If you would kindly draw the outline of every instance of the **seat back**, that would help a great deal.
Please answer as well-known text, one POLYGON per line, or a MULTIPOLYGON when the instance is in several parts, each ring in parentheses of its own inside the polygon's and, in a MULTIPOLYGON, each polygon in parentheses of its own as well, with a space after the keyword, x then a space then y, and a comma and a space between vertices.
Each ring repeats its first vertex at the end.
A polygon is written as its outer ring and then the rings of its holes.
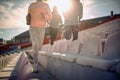
POLYGON ((102 39, 106 39, 107 37, 107 32, 98 32, 100 33, 96 33, 95 35, 100 37, 102 39))
POLYGON ((78 40, 74 40, 76 41, 72 41, 70 46, 69 46, 67 54, 68 53, 72 54, 76 54, 80 53, 81 46, 81 42, 78 40))
POLYGON ((91 55, 89 56, 94 55, 98 55, 99 51, 100 39, 100 37, 94 36, 90 37, 92 38, 86 38, 83 43, 80 53, 80 54, 85 55, 91 55))
POLYGON ((108 36, 110 36, 115 34, 119 32, 120 32, 120 28, 116 28, 112 30, 111 29, 108 33, 108 36))
POLYGON ((119 33, 115 33, 114 35, 108 37, 108 39, 105 45, 104 52, 103 51, 103 56, 107 57, 116 58, 120 59, 120 32, 117 32, 119 33))
POLYGON ((68 47, 69 48, 72 42, 72 40, 67 40, 65 38, 63 43, 61 43, 60 48, 60 53, 65 53, 65 55, 68 51, 68 47))

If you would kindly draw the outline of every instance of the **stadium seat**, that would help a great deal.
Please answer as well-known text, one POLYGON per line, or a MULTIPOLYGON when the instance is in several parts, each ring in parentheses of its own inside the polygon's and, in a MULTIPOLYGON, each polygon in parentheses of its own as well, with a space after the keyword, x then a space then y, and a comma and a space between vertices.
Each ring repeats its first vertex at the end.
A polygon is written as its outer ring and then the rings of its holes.
POLYGON ((108 39, 105 45, 104 52, 103 51, 103 56, 108 57, 120 59, 120 32, 117 33, 116 33, 113 35, 108 37, 108 39))
POLYGON ((108 36, 110 36, 120 32, 120 28, 116 28, 116 29, 111 30, 108 32, 108 36))
POLYGON ((96 33, 95 35, 100 37, 102 39, 106 39, 107 37, 107 32, 98 32, 100 33, 96 33))
POLYGON ((63 41, 60 45, 60 51, 58 52, 63 53, 67 53, 70 46, 72 42, 72 40, 69 40, 63 39, 63 41))
POLYGON ((80 41, 79 40, 75 40, 74 42, 73 40, 69 46, 68 51, 67 53, 70 54, 76 54, 80 53, 80 50, 82 45, 80 41))
POLYGON ((46 69, 47 69, 48 59, 47 58, 47 54, 49 54, 45 51, 39 51, 38 58, 38 62, 46 69))
POLYGON ((89 55, 87 56, 91 55, 89 56, 94 55, 100 55, 99 52, 100 48, 99 50, 100 46, 99 48, 100 44, 100 38, 96 36, 93 37, 89 38, 87 38, 85 39, 82 45, 82 47, 80 53, 82 55, 89 55))

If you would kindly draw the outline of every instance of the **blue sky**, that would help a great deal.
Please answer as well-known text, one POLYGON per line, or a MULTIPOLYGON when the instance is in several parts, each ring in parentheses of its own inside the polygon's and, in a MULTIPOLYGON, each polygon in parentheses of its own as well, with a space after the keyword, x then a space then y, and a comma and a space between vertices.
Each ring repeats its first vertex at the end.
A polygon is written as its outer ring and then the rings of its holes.
MULTIPOLYGON (((26 16, 28 7, 31 2, 36 1, 34 0, 0 0, 0 38, 2 38, 6 40, 8 40, 21 33, 29 29, 29 26, 26 25, 25 16, 26 16)), ((83 20, 86 19, 98 17, 109 15, 110 15, 110 11, 114 11, 115 14, 119 14, 120 13, 120 9, 118 8, 120 8, 119 3, 120 5, 120 0, 81 0, 81 1, 83 4, 83 8, 84 12, 83 10, 83 20)), ((56 4, 60 7, 59 8, 64 6, 66 4, 62 1, 67 1, 65 0, 48 0, 51 8, 52 8, 53 5, 56 4)), ((62 9, 63 8, 59 9, 62 10, 62 9)))

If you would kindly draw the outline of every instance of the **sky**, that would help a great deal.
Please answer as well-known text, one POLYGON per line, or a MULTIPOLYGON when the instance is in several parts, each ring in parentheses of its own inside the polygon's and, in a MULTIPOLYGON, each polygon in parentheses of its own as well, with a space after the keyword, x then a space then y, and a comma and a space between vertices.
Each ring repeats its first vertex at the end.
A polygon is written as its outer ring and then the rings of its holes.
MULTIPOLYGON (((9 40, 13 38, 15 36, 23 32, 28 30, 30 26, 26 25, 26 21, 25 18, 27 14, 28 7, 30 3, 36 1, 34 0, 0 0, 0 38, 3 38, 5 40, 9 40)), ((81 1, 83 5, 83 16, 82 20, 93 18, 100 17, 108 15, 110 15, 110 11, 114 11, 114 14, 118 14, 120 13, 120 9, 118 8, 120 8, 119 3, 120 5, 120 0, 81 0, 81 1)), ((63 10, 67 9, 67 7, 69 3, 70 0, 48 0, 48 2, 50 6, 51 10, 52 10, 53 5, 57 5, 60 12, 62 13, 63 10)))

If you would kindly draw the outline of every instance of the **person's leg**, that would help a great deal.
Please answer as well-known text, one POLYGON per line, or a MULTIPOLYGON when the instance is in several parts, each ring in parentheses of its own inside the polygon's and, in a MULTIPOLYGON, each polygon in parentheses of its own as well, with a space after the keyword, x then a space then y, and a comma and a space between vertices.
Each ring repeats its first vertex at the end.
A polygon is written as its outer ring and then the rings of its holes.
POLYGON ((38 46, 37 47, 39 52, 42 48, 45 36, 45 28, 39 28, 38 31, 38 45, 37 43, 38 46))
POLYGON ((69 40, 71 37, 71 30, 72 30, 70 25, 66 26, 65 27, 65 31, 64 36, 66 40, 69 40))
POLYGON ((33 72, 37 72, 38 70, 38 54, 39 50, 41 50, 44 39, 45 33, 45 29, 43 28, 34 28, 31 30, 30 31, 31 37, 30 35, 32 42, 32 44, 33 48, 32 46, 33 50, 33 63, 34 61, 33 66, 33 72))
POLYGON ((54 31, 53 33, 53 28, 50 27, 50 44, 53 45, 53 37, 54 31))
POLYGON ((52 36, 52 42, 54 45, 54 41, 55 41, 58 30, 59 29, 53 29, 52 36))
POLYGON ((73 41, 78 39, 78 33, 79 31, 78 26, 73 26, 72 29, 73 37, 73 41))
POLYGON ((36 50, 37 54, 36 52, 34 56, 35 64, 36 65, 38 65, 38 54, 42 47, 44 41, 45 33, 45 28, 38 28, 36 31, 37 36, 36 43, 36 50))
POLYGON ((56 37, 58 30, 59 29, 50 28, 50 44, 53 45, 56 38, 56 37))
POLYGON ((34 27, 30 27, 29 34, 30 34, 30 38, 32 43, 32 54, 33 52, 32 56, 33 58, 33 54, 36 53, 37 49, 36 51, 36 29, 34 27))
POLYGON ((73 34, 73 41, 78 39, 78 31, 74 31, 73 34))
POLYGON ((36 47, 37 39, 37 33, 35 28, 33 27, 31 27, 30 30, 30 36, 32 44, 32 51, 33 63, 33 72, 38 72, 38 69, 37 64, 35 64, 37 61, 36 57, 37 53, 37 45, 36 47))

